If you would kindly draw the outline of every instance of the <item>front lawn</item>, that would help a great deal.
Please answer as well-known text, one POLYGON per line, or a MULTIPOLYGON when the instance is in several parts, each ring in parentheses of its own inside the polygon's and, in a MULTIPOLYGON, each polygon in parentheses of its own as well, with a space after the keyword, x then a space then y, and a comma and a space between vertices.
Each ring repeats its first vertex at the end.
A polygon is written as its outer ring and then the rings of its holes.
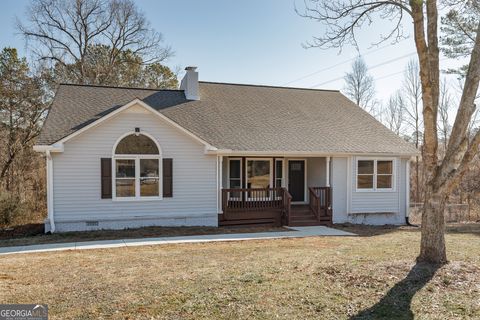
POLYGON ((48 303, 51 319, 234 319, 351 319, 409 319, 416 318, 423 319, 480 318, 480 229, 478 225, 456 226, 447 236, 450 264, 438 269, 413 263, 419 248, 419 230, 410 228, 390 229, 364 228, 360 237, 324 237, 215 243, 185 244, 93 250, 70 251, 0 256, 0 303, 48 303))

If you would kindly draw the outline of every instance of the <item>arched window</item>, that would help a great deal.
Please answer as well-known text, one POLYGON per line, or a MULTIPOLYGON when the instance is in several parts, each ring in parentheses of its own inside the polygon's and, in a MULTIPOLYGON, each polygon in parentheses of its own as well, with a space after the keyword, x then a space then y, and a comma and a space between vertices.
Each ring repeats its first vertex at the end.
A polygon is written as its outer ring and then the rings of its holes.
POLYGON ((124 136, 118 141, 114 148, 113 161, 114 159, 114 197, 118 199, 146 199, 159 198, 161 194, 159 177, 161 176, 161 159, 160 148, 153 138, 143 133, 132 133, 124 136))

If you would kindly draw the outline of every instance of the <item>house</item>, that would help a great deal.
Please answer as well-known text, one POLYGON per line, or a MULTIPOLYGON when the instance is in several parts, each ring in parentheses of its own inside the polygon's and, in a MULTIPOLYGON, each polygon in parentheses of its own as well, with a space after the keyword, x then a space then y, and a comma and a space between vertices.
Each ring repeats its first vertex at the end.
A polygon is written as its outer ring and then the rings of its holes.
POLYGON ((416 149, 390 131, 338 91, 206 82, 199 82, 196 67, 188 67, 179 90, 158 90, 85 85, 60 85, 34 150, 47 154, 48 215, 45 231, 60 231, 131 228, 154 225, 169 226, 204 226, 261 224, 288 225, 313 225, 350 222, 372 224, 403 224, 409 208, 409 159, 418 153, 416 149))

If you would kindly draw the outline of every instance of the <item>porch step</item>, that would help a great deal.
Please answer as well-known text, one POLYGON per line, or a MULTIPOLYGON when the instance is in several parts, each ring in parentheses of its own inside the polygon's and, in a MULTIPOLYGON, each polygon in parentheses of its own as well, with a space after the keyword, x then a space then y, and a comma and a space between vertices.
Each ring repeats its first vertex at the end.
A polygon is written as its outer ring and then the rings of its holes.
POLYGON ((308 206, 299 206, 297 207, 292 207, 291 216, 291 221, 290 226, 306 226, 331 225, 332 223, 331 217, 321 217, 319 222, 308 206))
POLYGON ((314 217, 314 216, 310 210, 308 211, 295 211, 291 212, 291 216, 294 217, 304 217, 309 216, 314 217))

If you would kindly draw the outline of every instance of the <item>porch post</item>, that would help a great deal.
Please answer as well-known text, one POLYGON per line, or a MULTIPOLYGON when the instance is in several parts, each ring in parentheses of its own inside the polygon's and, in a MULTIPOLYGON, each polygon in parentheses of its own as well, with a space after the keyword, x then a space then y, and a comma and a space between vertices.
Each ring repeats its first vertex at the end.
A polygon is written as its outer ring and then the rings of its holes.
POLYGON ((326 158, 326 187, 330 187, 330 156, 329 156, 327 157, 326 158))
POLYGON ((218 159, 218 172, 217 170, 218 176, 218 200, 219 198, 218 205, 218 211, 219 213, 223 213, 223 199, 222 195, 223 183, 223 156, 219 156, 218 159))

